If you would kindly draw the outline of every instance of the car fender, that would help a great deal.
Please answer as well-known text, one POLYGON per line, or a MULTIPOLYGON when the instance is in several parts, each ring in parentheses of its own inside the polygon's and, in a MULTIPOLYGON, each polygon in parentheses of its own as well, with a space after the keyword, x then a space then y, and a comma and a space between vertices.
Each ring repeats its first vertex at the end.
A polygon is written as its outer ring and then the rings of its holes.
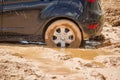
POLYGON ((40 32, 43 36, 47 28, 45 27, 49 27, 45 25, 48 25, 49 22, 53 20, 62 19, 68 19, 74 21, 79 27, 82 32, 82 28, 80 22, 79 21, 81 20, 78 20, 80 16, 82 16, 83 11, 83 7, 81 3, 80 2, 81 6, 81 7, 73 3, 55 3, 57 4, 52 4, 47 7, 41 12, 40 17, 40 21, 43 21, 43 24, 41 26, 40 31, 37 32, 40 32))
POLYGON ((59 2, 55 4, 55 3, 50 5, 41 12, 40 18, 42 19, 46 19, 57 16, 64 16, 62 15, 72 17, 77 19, 82 13, 83 11, 83 7, 81 3, 76 5, 75 2, 67 3, 66 4, 63 0, 62 2, 59 3, 59 2))

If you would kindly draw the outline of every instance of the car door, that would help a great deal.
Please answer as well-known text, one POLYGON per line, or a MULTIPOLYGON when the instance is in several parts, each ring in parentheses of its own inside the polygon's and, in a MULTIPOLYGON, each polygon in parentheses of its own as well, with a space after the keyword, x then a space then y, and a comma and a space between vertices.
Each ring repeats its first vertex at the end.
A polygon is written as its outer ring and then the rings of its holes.
POLYGON ((2 29, 2 20, 3 14, 2 16, 3 7, 2 2, 3 4, 3 0, 0 0, 0 33, 2 29))
MULTIPOLYGON (((47 6, 49 2, 48 2, 45 0, 4 0, 3 5, 3 30, 2 28, 3 32, 7 33, 23 34, 23 35, 34 34, 39 28, 40 21, 39 20, 39 16, 41 11, 47 6)), ((7 34, 9 35, 11 34, 7 34)))

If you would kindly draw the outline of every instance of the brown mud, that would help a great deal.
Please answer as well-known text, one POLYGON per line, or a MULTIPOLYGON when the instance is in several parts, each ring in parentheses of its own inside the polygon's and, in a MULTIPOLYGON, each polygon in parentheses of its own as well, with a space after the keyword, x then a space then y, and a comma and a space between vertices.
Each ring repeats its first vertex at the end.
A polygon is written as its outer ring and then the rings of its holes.
POLYGON ((28 45, 16 44, 4 43, 0 43, 0 80, 120 80, 120 11, 118 6, 120 1, 120 0, 102 0, 102 4, 105 14, 105 22, 103 26, 104 26, 102 33, 105 39, 101 46, 102 47, 100 47, 96 49, 67 49, 61 48, 63 49, 53 48, 47 48, 46 46, 29 44, 28 45))

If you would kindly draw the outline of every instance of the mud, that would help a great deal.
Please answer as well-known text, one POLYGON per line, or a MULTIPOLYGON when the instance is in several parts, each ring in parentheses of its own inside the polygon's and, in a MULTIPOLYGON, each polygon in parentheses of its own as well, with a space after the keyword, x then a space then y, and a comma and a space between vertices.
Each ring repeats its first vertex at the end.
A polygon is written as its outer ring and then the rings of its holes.
POLYGON ((105 21, 112 25, 113 26, 120 26, 120 6, 119 8, 120 4, 120 0, 100 0, 102 1, 101 6, 102 4, 102 8, 104 12, 104 17, 105 21))
MULTIPOLYGON (((101 45, 101 46, 96 49, 83 49, 85 48, 79 49, 68 49, 60 48, 62 49, 54 48, 47 48, 47 46, 38 45, 30 44, 27 45, 6 43, 0 43, 0 80, 120 80, 120 32, 119 17, 120 19, 119 12, 119 7, 116 7, 115 10, 107 4, 105 3, 111 3, 110 1, 106 0, 101 0, 105 2, 101 4, 103 4, 103 8, 105 11, 105 22, 103 26, 104 26, 102 33, 104 37, 104 39, 101 45), (116 20, 119 22, 114 22, 116 20)), ((118 2, 112 2, 112 4, 110 4, 115 6, 120 1, 118 0, 113 0, 118 2)))
POLYGON ((120 68, 120 53, 115 54, 114 51, 108 51, 110 50, 106 48, 92 49, 63 49, 65 48, 60 49, 56 48, 52 49, 45 47, 47 46, 32 45, 28 45, 1 43, 0 46, 0 80, 62 80, 92 80, 119 80, 120 68))

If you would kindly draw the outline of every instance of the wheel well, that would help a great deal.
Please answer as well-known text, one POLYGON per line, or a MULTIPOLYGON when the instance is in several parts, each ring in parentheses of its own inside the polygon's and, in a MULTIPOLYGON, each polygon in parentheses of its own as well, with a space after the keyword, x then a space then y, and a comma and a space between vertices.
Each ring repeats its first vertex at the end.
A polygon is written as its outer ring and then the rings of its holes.
POLYGON ((49 21, 45 26, 43 30, 43 38, 45 42, 45 33, 50 24, 57 20, 59 20, 64 19, 69 20, 75 23, 78 27, 81 32, 82 38, 83 40, 83 33, 81 28, 80 28, 78 23, 72 19, 65 17, 59 17, 55 18, 49 21))

